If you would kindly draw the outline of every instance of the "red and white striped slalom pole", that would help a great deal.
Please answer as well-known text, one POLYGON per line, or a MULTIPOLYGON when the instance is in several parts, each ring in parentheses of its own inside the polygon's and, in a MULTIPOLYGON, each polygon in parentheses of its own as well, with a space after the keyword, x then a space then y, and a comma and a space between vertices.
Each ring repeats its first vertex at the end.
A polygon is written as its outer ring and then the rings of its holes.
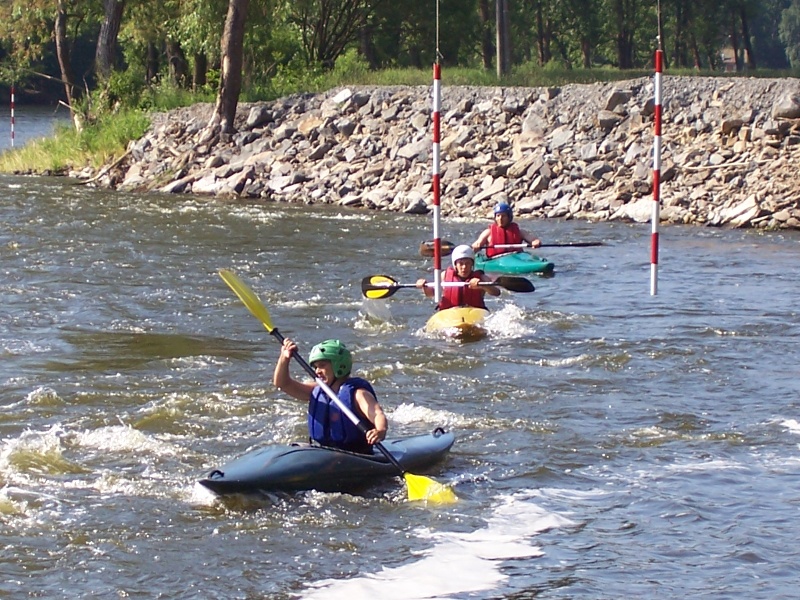
POLYGON ((653 200, 651 246, 651 268, 650 295, 657 295, 659 230, 660 212, 660 185, 661 151, 662 100, 663 51, 659 48, 655 53, 655 91, 654 124, 653 171, 653 200))
POLYGON ((12 82, 11 89, 10 109, 11 113, 11 147, 14 147, 15 137, 15 87, 12 82))
POLYGON ((434 265, 434 295, 436 303, 440 302, 442 294, 441 253, 440 218, 440 126, 441 94, 441 68, 439 62, 433 64, 433 111, 432 115, 433 137, 432 157, 433 219, 434 265))

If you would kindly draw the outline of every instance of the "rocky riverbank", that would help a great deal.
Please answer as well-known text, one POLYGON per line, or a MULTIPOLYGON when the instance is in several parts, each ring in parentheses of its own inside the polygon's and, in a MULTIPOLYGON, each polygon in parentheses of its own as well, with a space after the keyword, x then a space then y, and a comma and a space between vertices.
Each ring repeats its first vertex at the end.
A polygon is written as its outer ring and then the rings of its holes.
MULTIPOLYGON (((69 175, 119 190, 153 190, 313 204, 322 203, 424 214, 432 207, 431 87, 343 88, 238 107, 237 134, 228 137, 208 127, 212 106, 199 105, 153 116, 153 126, 143 138, 131 143, 124 158, 95 172, 89 169, 69 175)), ((652 212, 654 84, 650 77, 622 82, 543 88, 499 88, 443 87, 441 118, 442 215, 485 216, 500 198, 513 203, 518 214, 533 218, 648 221, 652 212)), ((800 81, 793 79, 663 77, 663 103, 661 185, 662 221, 713 226, 773 228, 800 228, 800 187, 796 179, 800 157, 800 81)))

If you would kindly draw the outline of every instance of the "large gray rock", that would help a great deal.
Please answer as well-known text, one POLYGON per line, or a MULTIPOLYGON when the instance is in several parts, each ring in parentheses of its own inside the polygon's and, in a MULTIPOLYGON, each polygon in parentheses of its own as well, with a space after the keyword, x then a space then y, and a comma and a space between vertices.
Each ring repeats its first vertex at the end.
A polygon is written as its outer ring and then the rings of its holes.
MULTIPOLYGON (((235 121, 240 133, 222 136, 209 103, 153 115, 151 129, 117 161, 98 170, 87 168, 71 175, 124 190, 156 189, 169 193, 236 195, 275 201, 337 204, 367 209, 426 214, 431 210, 432 145, 430 87, 353 87, 320 94, 295 95, 272 102, 241 104, 235 121)), ((486 216, 498 198, 507 198, 526 219, 649 220, 652 210, 654 159, 653 78, 623 82, 530 89, 443 87, 439 165, 442 189, 442 216, 486 216)), ((800 91, 797 79, 727 79, 667 76, 663 78, 663 116, 660 159, 662 221, 716 226, 797 228, 800 218, 796 173, 800 158, 800 91)))

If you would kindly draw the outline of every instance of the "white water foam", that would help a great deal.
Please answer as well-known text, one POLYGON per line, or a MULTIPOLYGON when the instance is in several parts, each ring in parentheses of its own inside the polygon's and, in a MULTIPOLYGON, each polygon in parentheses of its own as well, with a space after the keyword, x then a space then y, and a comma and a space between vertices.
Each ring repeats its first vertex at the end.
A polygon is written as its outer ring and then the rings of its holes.
POLYGON ((377 320, 383 322, 389 322, 393 321, 393 318, 390 307, 386 299, 363 299, 361 306, 363 313, 360 313, 359 317, 366 317, 370 323, 370 320, 377 320))
POLYGON ((434 410, 421 405, 417 405, 413 403, 402 403, 390 412, 391 423, 402 425, 409 425, 421 423, 425 423, 443 427, 446 429, 454 429, 467 426, 470 421, 463 416, 452 412, 441 410, 434 410))
POLYGON ((528 336, 533 334, 536 331, 526 325, 526 317, 524 309, 521 308, 512 303, 507 303, 500 310, 490 313, 485 320, 486 327, 492 337, 501 339, 518 338, 528 336))
POLYGON ((386 600, 419 600, 451 597, 456 594, 472 593, 494 589, 509 578, 502 570, 502 560, 543 556, 543 552, 528 540, 540 532, 573 524, 568 519, 547 511, 530 501, 530 493, 520 493, 499 499, 499 504, 489 519, 486 527, 467 533, 433 532, 427 529, 416 531, 419 537, 433 540, 433 546, 421 553, 421 559, 402 566, 347 580, 328 579, 312 584, 309 590, 301 595, 304 600, 343 598, 350 600, 372 600, 377 597, 386 600))
POLYGON ((788 419, 787 420, 783 420, 780 424, 788 429, 792 433, 796 434, 800 434, 800 423, 795 419, 788 419))

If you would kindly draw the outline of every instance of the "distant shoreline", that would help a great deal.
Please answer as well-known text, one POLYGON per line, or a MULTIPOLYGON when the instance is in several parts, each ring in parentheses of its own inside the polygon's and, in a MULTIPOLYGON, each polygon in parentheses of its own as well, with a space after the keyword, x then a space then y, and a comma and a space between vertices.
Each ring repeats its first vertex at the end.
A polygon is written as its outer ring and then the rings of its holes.
MULTIPOLYGON (((153 116, 153 126, 143 138, 131 143, 124 158, 99 170, 85 169, 70 175, 120 190, 152 190, 315 204, 319 203, 421 214, 431 210, 431 92, 429 86, 337 88, 324 93, 295 95, 270 102, 239 105, 236 135, 225 136, 207 127, 213 107, 206 103, 153 116)), ((648 221, 652 208, 653 84, 651 77, 632 80, 542 88, 444 87, 442 107, 441 174, 444 215, 485 217, 499 199, 513 203, 518 213, 534 219, 562 219, 648 221)), ((800 196, 797 192, 796 173, 800 158, 800 80, 665 76, 661 200, 663 221, 698 225, 776 229, 800 227, 800 196)))

